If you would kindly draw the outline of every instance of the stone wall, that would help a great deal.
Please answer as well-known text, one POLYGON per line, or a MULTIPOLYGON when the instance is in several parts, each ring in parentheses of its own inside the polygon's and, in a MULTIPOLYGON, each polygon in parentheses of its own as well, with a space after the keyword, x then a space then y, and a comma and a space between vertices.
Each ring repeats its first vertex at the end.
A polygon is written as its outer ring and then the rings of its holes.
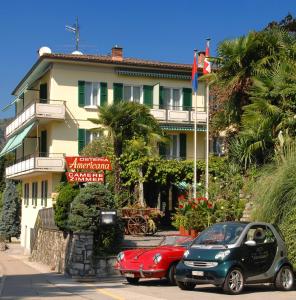
POLYGON ((116 260, 116 256, 110 256, 102 257, 94 256, 93 251, 94 246, 92 233, 80 233, 66 234, 59 230, 39 229, 38 234, 31 257, 31 260, 41 262, 51 267, 51 269, 61 273, 66 273, 75 278, 80 278, 103 277, 117 275, 119 272, 114 270, 114 265, 116 260))
POLYGON ((39 229, 38 232, 37 239, 35 243, 34 248, 31 255, 31 260, 43 263, 49 266, 53 270, 62 273, 64 272, 65 268, 66 257, 68 252, 68 246, 70 239, 70 235, 58 230, 43 229, 39 229))

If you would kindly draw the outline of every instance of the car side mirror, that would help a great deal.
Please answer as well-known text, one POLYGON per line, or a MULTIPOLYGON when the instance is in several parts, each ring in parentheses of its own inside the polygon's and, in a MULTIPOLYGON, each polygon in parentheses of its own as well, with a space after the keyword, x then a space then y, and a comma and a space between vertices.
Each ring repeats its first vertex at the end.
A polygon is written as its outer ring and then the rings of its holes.
POLYGON ((245 242, 245 245, 250 246, 256 246, 256 242, 253 240, 249 240, 245 242))

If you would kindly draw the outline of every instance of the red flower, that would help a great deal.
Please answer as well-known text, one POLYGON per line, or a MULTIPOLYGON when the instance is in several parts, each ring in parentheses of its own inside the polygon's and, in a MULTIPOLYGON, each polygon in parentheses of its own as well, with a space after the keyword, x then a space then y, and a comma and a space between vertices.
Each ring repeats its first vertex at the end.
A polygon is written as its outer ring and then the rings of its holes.
POLYGON ((179 208, 183 209, 181 208, 184 208, 184 206, 180 204, 179 207, 179 208))

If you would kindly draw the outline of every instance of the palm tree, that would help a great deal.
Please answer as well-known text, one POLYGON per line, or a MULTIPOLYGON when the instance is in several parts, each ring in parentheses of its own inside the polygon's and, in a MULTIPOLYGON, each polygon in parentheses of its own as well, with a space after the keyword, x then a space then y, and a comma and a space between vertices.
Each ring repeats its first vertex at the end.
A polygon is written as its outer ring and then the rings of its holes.
POLYGON ((157 138, 157 136, 161 136, 162 132, 157 121, 150 113, 149 108, 144 105, 136 103, 124 101, 118 102, 120 103, 99 107, 98 119, 88 119, 96 124, 101 126, 106 129, 113 144, 115 160, 114 168, 115 180, 115 193, 119 194, 122 189, 121 178, 120 179, 121 167, 119 160, 125 148, 128 144, 128 142, 134 139, 141 138, 148 144, 157 138))

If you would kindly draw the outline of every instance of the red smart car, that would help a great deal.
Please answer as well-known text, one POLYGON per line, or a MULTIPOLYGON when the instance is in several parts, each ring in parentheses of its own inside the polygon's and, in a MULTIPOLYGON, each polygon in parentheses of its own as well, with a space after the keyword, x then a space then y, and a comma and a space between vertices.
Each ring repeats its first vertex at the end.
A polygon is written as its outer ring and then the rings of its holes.
POLYGON ((131 284, 137 284, 140 278, 161 278, 165 277, 173 284, 175 284, 175 272, 176 266, 183 256, 184 252, 191 242, 193 238, 189 236, 179 235, 169 235, 164 238, 158 247, 150 249, 141 249, 127 250, 119 253, 117 257, 117 262, 115 265, 115 269, 119 270, 122 275, 126 277, 127 281, 131 284))

